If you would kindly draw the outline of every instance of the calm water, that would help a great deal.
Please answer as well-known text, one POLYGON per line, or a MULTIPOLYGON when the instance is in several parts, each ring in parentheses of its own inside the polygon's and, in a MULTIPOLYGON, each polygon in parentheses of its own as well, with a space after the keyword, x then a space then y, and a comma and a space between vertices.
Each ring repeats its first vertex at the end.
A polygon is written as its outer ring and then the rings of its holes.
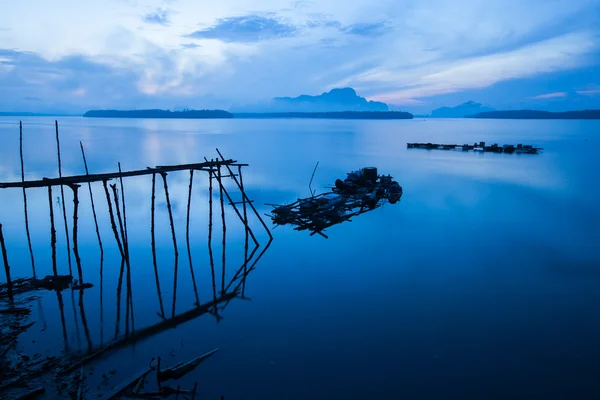
MULTIPOLYGON (((329 240, 281 226, 273 231, 274 241, 247 279, 246 294, 252 301, 234 300, 221 312, 222 320, 208 314, 98 361, 96 370, 116 368, 122 378, 146 366, 152 357, 161 356, 164 364, 174 364, 218 347, 222 351, 200 366, 182 387, 197 379, 203 398, 250 399, 525 399, 538 398, 591 399, 600 397, 600 311, 600 209, 600 157, 600 121, 503 121, 469 120, 353 121, 291 120, 119 120, 60 118, 63 175, 84 173, 78 141, 84 144, 91 173, 114 171, 120 160, 123 170, 215 159, 217 146, 225 156, 250 164, 243 175, 248 194, 262 214, 270 209, 263 203, 285 203, 309 195, 308 182, 316 161, 320 162, 312 187, 322 190, 350 170, 372 165, 394 176, 404 188, 403 200, 329 229, 329 240), (540 156, 406 150, 406 141, 461 143, 478 141, 534 144, 546 149, 540 156)), ((86 186, 82 187, 79 228, 84 278, 96 285, 85 292, 81 308, 78 293, 63 292, 65 331, 62 327, 57 294, 48 292, 32 308, 38 321, 21 345, 32 352, 84 351, 110 341, 125 330, 125 296, 118 326, 116 292, 120 261, 111 230, 102 185, 93 186, 105 249, 102 294, 99 283, 99 253, 86 186)), ((150 247, 151 177, 125 179, 128 230, 132 260, 132 296, 136 330, 161 321, 150 247)), ((208 208, 208 178, 197 172, 192 197, 191 243, 201 303, 213 299, 207 242, 208 208)), ((57 176, 53 120, 45 118, 23 119, 26 179, 57 176)), ((168 174, 180 255, 176 313, 191 309, 195 300, 185 245, 185 222, 189 172, 168 174)), ((14 277, 32 275, 25 235, 21 190, 2 190, 0 220, 3 224, 14 277)), ((166 315, 171 316, 173 288, 173 248, 161 180, 157 182, 157 242, 160 282, 166 315)), ((44 189, 28 190, 30 222, 38 275, 51 274, 48 196, 44 189)), ((18 119, 1 118, 0 180, 20 180, 18 119)), ((244 230, 231 207, 227 207, 227 279, 243 262, 244 230)), ((59 190, 53 192, 57 224, 59 273, 68 273, 61 209, 56 202, 59 190)), ((221 233, 213 237, 216 268, 221 269, 221 233)), ((255 218, 250 222, 263 248, 268 238, 255 218)), ((66 188, 67 215, 71 218, 72 192, 66 188)), ((214 229, 220 230, 220 210, 215 202, 214 229)), ((239 201, 239 193, 228 183, 233 197, 239 201)))

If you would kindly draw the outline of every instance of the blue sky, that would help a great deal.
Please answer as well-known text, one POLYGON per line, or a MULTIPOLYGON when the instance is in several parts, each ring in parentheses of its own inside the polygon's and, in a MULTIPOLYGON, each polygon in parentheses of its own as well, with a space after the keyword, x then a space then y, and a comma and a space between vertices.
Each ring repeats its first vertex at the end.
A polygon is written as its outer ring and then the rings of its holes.
POLYGON ((193 0, 53 0, 24 0, 13 2, 0 15, 0 110, 62 111, 95 108, 224 108, 280 96, 317 94, 335 87, 351 86, 368 99, 383 101, 414 113, 474 99, 497 108, 576 108, 580 105, 600 105, 600 0, 505 0, 498 2, 483 0, 331 0, 327 1, 227 0, 212 2, 193 0))

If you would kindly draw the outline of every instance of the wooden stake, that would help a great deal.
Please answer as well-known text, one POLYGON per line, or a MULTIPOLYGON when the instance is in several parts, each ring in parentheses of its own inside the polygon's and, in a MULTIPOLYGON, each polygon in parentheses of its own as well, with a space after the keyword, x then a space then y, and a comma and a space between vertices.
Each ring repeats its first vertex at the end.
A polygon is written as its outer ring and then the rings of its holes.
MULTIPOLYGON (((69 274, 72 275, 72 268, 71 257, 70 242, 68 226, 67 218, 66 213, 66 208, 64 194, 64 188, 62 184, 60 185, 61 193, 61 197, 63 216, 65 232, 68 260, 69 270, 69 274)), ((58 165, 59 178, 62 178, 61 156, 60 149, 59 134, 58 127, 58 123, 55 119, 55 127, 57 147, 58 165)))
POLYGON ((76 264, 78 269, 79 283, 82 284, 83 282, 82 269, 78 246, 78 208, 79 204, 78 193, 79 185, 72 185, 71 188, 73 192, 73 200, 74 204, 73 215, 73 251, 75 256, 76 264))
POLYGON ((178 266, 178 250, 175 231, 171 206, 168 189, 167 178, 166 179, 167 174, 164 172, 160 172, 161 176, 163 180, 169 218, 170 223, 173 242, 174 250, 174 283, 173 294, 172 313, 172 317, 175 317, 176 301, 177 286, 178 266))
MULTIPOLYGON (((134 328, 133 304, 132 297, 131 270, 130 263, 130 256, 128 244, 127 217, 126 219, 126 206, 124 190, 123 177, 121 176, 119 177, 120 183, 122 204, 123 208, 123 216, 124 236, 125 250, 127 258, 127 290, 128 305, 131 309, 131 317, 132 331, 134 328)), ((122 173, 121 166, 120 162, 118 162, 118 169, 119 173, 122 173)))
POLYGON ((107 180, 103 180, 103 185, 105 192, 107 203, 111 224, 114 236, 116 241, 121 255, 123 259, 125 259, 125 255, 123 247, 119 238, 119 234, 118 234, 115 220, 111 201, 110 196, 107 185, 107 180))
POLYGON ((52 260, 53 272, 55 276, 58 275, 57 271, 56 248, 56 231, 54 221, 53 203, 52 192, 52 186, 48 186, 49 209, 50 211, 51 235, 52 260))
POLYGON ((212 248, 212 231, 213 209, 213 189, 212 184, 213 174, 212 169, 209 172, 209 219, 208 242, 208 249, 210 262, 212 281, 213 297, 213 301, 216 301, 216 285, 214 265, 214 258, 212 248))
POLYGON ((226 261, 226 225, 224 204, 223 187, 221 176, 221 167, 219 166, 217 170, 218 180, 220 184, 220 200, 221 214, 223 235, 222 238, 222 275, 221 279, 222 281, 221 290, 221 294, 224 294, 225 290, 226 261))
POLYGON ((88 352, 91 352, 93 348, 92 341, 91 343, 91 338, 86 316, 84 306, 84 302, 83 298, 84 290, 80 290, 79 293, 79 305, 82 322, 84 328, 84 332, 85 334, 88 347, 88 352))
MULTIPOLYGON (((243 211, 245 231, 244 254, 244 279, 242 287, 242 299, 245 295, 245 277, 247 274, 248 252, 249 240, 248 227, 247 210, 247 206, 245 201, 243 201, 243 211)), ((242 167, 238 165, 238 173, 240 180, 240 189, 243 194, 244 191, 243 179, 242 172, 242 167)))
POLYGON ((190 178, 188 198, 187 209, 186 232, 186 240, 188 257, 192 281, 196 300, 196 305, 200 305, 198 291, 196 283, 195 277, 192 260, 191 249, 189 237, 190 218, 191 202, 192 193, 193 177, 194 172, 193 168, 190 172, 190 178))
POLYGON ((5 245, 4 237, 2 228, 2 224, 0 222, 0 244, 4 265, 7 282, 8 296, 12 301, 13 297, 12 282, 10 272, 10 267, 8 262, 7 251, 5 245))
MULTIPOLYGON (((103 260, 104 256, 103 245, 101 238, 95 207, 91 182, 88 182, 88 186, 91 204, 97 237, 100 250, 100 276, 101 284, 102 286, 103 266, 103 260)), ((84 150, 84 149, 81 141, 80 144, 84 165, 86 173, 89 177, 89 172, 84 150)))
POLYGON ((158 294, 160 309, 162 318, 165 319, 165 315, 164 310, 158 272, 156 252, 155 235, 155 186, 156 174, 152 174, 152 186, 151 209, 151 242, 153 261, 154 270, 157 290, 158 294))
MULTIPOLYGON (((23 191, 24 208, 25 222, 26 233, 28 241, 28 245, 30 253, 32 267, 33 277, 36 278, 35 262, 33 253, 31 240, 29 226, 28 216, 27 201, 26 190, 23 186, 22 192, 23 191)), ((20 121, 20 150, 21 172, 22 182, 25 182, 24 171, 23 145, 23 138, 22 121, 20 121)))

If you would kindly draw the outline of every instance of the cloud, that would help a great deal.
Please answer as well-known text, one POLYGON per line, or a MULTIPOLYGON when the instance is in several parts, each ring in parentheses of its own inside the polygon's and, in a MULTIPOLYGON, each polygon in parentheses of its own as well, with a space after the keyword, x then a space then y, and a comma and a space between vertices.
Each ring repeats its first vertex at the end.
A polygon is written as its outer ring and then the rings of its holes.
POLYGON ((568 93, 564 92, 553 92, 555 93, 551 93, 539 95, 531 97, 533 99, 546 99, 555 98, 566 97, 568 93))
POLYGON ((164 26, 168 26, 170 22, 169 18, 170 16, 170 11, 163 9, 159 9, 154 12, 148 13, 143 17, 143 21, 150 24, 156 24, 164 26))
POLYGON ((576 91, 577 94, 591 96, 596 95, 600 95, 600 89, 595 89, 597 90, 590 90, 576 91))
POLYGON ((185 36, 198 39, 218 39, 227 42, 240 42, 244 43, 251 42, 258 42, 266 40, 292 36, 296 33, 296 29, 293 25, 289 25, 281 22, 274 18, 252 14, 244 16, 224 18, 218 20, 216 24, 208 28, 198 30, 185 36))
POLYGON ((194 49, 202 47, 201 45, 194 43, 185 43, 181 45, 182 48, 187 49, 194 49))
POLYGON ((341 28, 342 32, 352 35, 356 35, 360 36, 373 37, 380 36, 390 31, 389 30, 384 22, 380 22, 378 23, 364 23, 354 24, 341 28))

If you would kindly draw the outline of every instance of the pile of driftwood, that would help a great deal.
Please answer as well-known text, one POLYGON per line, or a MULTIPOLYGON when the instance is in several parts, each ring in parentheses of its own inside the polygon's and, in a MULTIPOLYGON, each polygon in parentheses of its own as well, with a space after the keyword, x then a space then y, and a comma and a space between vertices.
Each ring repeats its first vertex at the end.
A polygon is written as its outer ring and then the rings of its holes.
POLYGON ((337 179, 331 192, 311 196, 303 199, 299 199, 293 203, 286 205, 267 204, 274 208, 269 215, 275 225, 284 225, 288 224, 295 225, 295 230, 311 230, 311 236, 317 234, 327 238, 323 231, 329 227, 347 221, 351 218, 379 207, 387 201, 393 205, 400 200, 403 192, 401 186, 389 175, 378 175, 377 168, 367 167, 356 171, 350 172, 344 180, 337 179))

